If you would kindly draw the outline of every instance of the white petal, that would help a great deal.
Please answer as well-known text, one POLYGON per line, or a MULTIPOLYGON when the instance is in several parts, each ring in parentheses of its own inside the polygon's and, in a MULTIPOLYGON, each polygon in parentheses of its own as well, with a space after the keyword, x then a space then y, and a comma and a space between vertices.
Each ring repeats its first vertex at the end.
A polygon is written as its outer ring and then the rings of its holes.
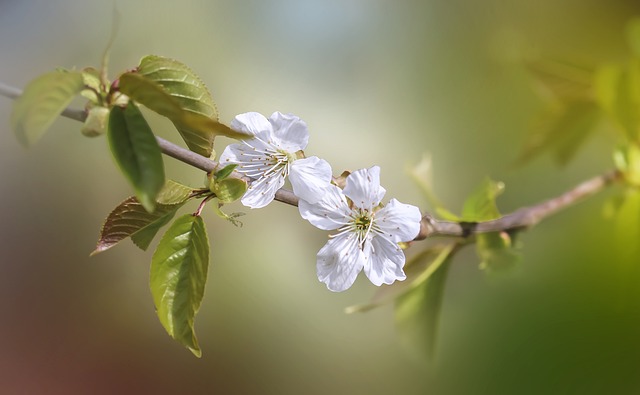
POLYGON ((346 184, 344 190, 344 194, 351 199, 356 206, 360 208, 369 210, 379 204, 387 190, 380 186, 380 169, 377 165, 367 169, 361 169, 354 172, 349 175, 346 180, 346 184))
POLYGON ((365 273, 369 279, 374 285, 379 286, 382 284, 391 284, 397 280, 402 280, 406 279, 403 269, 405 261, 405 255, 396 243, 380 235, 375 235, 364 243, 364 252, 365 258, 364 269, 365 273))
POLYGON ((264 173, 273 166, 270 154, 264 153, 265 144, 256 139, 249 139, 246 143, 235 144, 231 144, 227 146, 220 157, 219 162, 223 167, 231 163, 235 163, 239 165, 237 170, 253 179, 259 178, 264 173), (261 149, 263 152, 259 152, 261 149))
POLYGON ((284 178, 280 173, 276 173, 268 177, 263 177, 251 183, 247 191, 241 199, 242 204, 251 208, 261 208, 273 201, 276 191, 284 185, 284 178))
POLYGON ((330 184, 323 198, 319 201, 313 204, 303 200, 299 200, 299 211, 301 216, 315 226, 324 230, 334 230, 339 228, 349 222, 351 210, 348 206, 346 198, 343 194, 341 189, 334 185, 330 184))
POLYGON ((237 130, 247 133, 255 135, 261 132, 266 132, 270 134, 273 132, 271 123, 262 114, 255 112, 247 112, 236 116, 231 123, 231 128, 237 130))
POLYGON ((279 112, 274 112, 269 119, 269 121, 272 125, 273 131, 274 142, 279 148, 292 153, 305 148, 308 144, 309 134, 306 123, 296 116, 291 114, 283 114, 279 112))
POLYGON ((291 165, 289 177, 294 193, 301 199, 305 200, 311 203, 319 202, 327 191, 332 179, 332 171, 328 162, 315 156, 307 158, 295 160, 291 165))
POLYGON ((420 225, 422 217, 420 211, 417 207, 408 204, 404 204, 395 199, 392 199, 387 205, 375 214, 375 223, 384 235, 390 238, 395 242, 405 242, 413 240, 418 234, 420 230, 420 225))
POLYGON ((335 292, 340 292, 346 290, 354 283, 357 276, 363 267, 364 257, 362 252, 359 247, 356 235, 352 233, 348 233, 336 237, 329 240, 321 250, 317 253, 317 269, 318 279, 327 285, 328 289, 335 292))

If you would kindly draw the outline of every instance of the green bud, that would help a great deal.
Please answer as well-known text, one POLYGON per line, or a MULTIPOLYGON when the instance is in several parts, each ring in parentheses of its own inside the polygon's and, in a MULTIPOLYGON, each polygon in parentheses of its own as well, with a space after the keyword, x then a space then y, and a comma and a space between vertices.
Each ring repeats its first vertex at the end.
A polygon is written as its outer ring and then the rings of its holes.
POLYGON ((99 136, 105 133, 107 128, 107 124, 109 116, 110 110, 107 108, 99 106, 95 106, 89 110, 87 118, 84 123, 81 129, 82 134, 88 137, 94 137, 99 136))

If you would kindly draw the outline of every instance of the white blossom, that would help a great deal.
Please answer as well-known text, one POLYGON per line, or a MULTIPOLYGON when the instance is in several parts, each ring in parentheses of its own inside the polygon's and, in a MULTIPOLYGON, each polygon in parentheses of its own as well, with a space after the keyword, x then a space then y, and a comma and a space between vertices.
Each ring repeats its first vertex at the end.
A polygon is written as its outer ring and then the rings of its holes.
POLYGON ((235 163, 239 165, 236 170, 246 176, 251 180, 247 191, 241 200, 244 205, 253 208, 262 208, 274 199, 276 191, 284 185, 286 177, 289 177, 293 191, 299 198, 311 202, 316 202, 321 199, 332 179, 331 167, 326 161, 316 157, 300 158, 299 153, 307 146, 309 135, 306 123, 294 115, 274 112, 269 119, 256 112, 248 112, 235 117, 231 124, 232 128, 253 135, 254 137, 226 147, 220 158, 220 164, 235 163))
POLYGON ((300 201, 299 208, 301 216, 322 230, 337 230, 317 255, 317 272, 319 280, 327 285, 330 290, 338 292, 348 289, 354 282, 359 272, 363 270, 371 282, 378 286, 407 278, 403 270, 405 256, 398 243, 414 240, 420 230, 421 213, 418 208, 393 199, 382 208, 380 203, 386 191, 380 184, 379 178, 380 168, 375 166, 369 169, 358 170, 347 177, 344 191, 332 184, 322 199, 315 203, 300 201))

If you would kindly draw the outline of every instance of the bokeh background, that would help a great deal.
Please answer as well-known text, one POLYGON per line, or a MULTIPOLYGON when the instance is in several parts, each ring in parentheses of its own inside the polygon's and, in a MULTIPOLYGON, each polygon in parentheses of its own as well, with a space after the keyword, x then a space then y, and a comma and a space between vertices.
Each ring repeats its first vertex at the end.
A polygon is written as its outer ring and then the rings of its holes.
MULTIPOLYGON (((210 277, 196 328, 204 354, 199 360, 168 337, 157 320, 147 283, 150 256, 126 242, 103 254, 89 258, 105 215, 132 192, 113 164, 104 138, 84 139, 77 122, 61 118, 36 146, 23 150, 8 127, 12 101, 0 97, 0 394, 531 394, 634 394, 640 392, 640 286, 638 240, 619 236, 601 208, 615 188, 550 218, 523 236, 524 259, 516 270, 494 277, 480 271, 471 247, 457 256, 447 281, 436 358, 424 363, 397 337, 391 305, 363 314, 345 315, 344 307, 369 300, 376 289, 362 277, 348 292, 333 294, 315 276, 315 255, 327 236, 299 218, 295 209, 277 204, 248 213, 240 230, 209 213, 205 216, 212 245, 210 277)), ((134 66, 146 53, 173 57, 191 66, 210 87, 224 122, 245 111, 296 113, 308 123, 312 135, 307 153, 327 158, 336 172, 380 164, 387 197, 426 207, 420 192, 405 173, 427 151, 433 158, 435 190, 453 211, 459 209, 466 195, 487 175, 506 183, 506 193, 498 200, 503 213, 556 195, 576 183, 612 167, 610 152, 616 138, 605 133, 593 137, 572 163, 562 169, 545 155, 522 167, 513 165, 533 119, 542 107, 521 59, 540 56, 588 65, 625 60, 629 56, 624 37, 625 20, 640 13, 638 1, 563 0, 479 1, 277 1, 117 2, 123 18, 111 58, 112 74, 134 66)), ((1 1, 0 6, 0 80, 20 88, 37 75, 58 67, 98 66, 111 26, 112 1, 1 1)), ((202 185, 203 173, 167 158, 167 175, 185 184, 202 185)), ((168 122, 149 115, 156 133, 179 143, 168 122)))

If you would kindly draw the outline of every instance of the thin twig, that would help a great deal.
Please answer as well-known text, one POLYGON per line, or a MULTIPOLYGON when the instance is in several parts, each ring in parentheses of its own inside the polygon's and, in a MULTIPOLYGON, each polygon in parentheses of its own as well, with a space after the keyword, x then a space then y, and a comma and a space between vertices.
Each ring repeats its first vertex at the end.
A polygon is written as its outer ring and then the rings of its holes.
MULTIPOLYGON (((474 234, 514 230, 527 228, 535 225, 543 219, 555 213, 576 203, 582 199, 598 192, 621 178, 621 173, 614 170, 585 181, 568 191, 556 197, 533 206, 524 207, 495 220, 473 223, 463 223, 437 220, 428 214, 423 217, 420 232, 414 240, 423 240, 429 237, 439 236, 456 237, 466 237, 474 234)), ((163 153, 169 156, 206 172, 211 172, 217 169, 218 163, 184 148, 178 146, 160 137, 155 137, 163 153)), ((298 198, 288 189, 282 188, 276 192, 275 200, 294 206, 298 206, 298 198)), ((14 100, 22 94, 21 90, 7 85, 0 82, 0 95, 14 100)), ((85 111, 67 108, 60 114, 65 117, 83 122, 87 116, 85 111)), ((241 174, 234 171, 230 177, 243 178, 241 174)))
POLYGON ((532 227, 545 218, 563 209, 575 204, 579 201, 600 191, 614 182, 620 180, 623 175, 617 170, 612 170, 602 175, 589 179, 560 195, 533 206, 524 207, 497 219, 489 221, 473 223, 462 223, 437 220, 429 215, 423 216, 421 231, 415 240, 422 240, 428 237, 441 236, 467 237, 473 234, 515 230, 532 227))

